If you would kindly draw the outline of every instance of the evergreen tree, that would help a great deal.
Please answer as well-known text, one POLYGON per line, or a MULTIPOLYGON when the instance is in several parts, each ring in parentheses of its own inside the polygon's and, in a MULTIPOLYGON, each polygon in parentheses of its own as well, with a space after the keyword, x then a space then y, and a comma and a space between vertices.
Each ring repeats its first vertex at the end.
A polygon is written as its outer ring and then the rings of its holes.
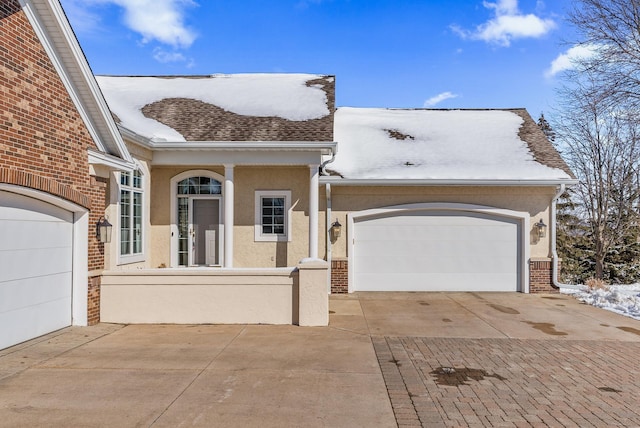
POLYGON ((554 130, 553 130, 551 126, 545 118, 543 113, 541 113, 537 123, 540 128, 543 132, 547 138, 547 139, 553 143, 555 140, 556 135, 554 130))

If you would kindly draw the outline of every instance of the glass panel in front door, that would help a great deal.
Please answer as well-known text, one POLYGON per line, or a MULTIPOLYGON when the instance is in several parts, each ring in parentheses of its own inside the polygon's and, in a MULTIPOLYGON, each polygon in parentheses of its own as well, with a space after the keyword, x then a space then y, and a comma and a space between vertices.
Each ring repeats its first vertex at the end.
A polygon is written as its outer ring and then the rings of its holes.
POLYGON ((192 265, 215 265, 219 264, 218 244, 219 240, 219 200, 215 199, 193 199, 192 202, 192 265))

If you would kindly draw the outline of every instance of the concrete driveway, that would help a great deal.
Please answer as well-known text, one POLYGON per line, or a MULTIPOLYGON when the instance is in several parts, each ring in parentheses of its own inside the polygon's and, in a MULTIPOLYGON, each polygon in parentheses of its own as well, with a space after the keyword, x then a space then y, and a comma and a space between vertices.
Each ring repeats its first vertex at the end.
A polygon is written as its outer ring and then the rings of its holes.
POLYGON ((567 296, 479 293, 366 293, 330 297, 331 325, 327 328, 304 328, 292 326, 140 325, 125 326, 106 324, 85 328, 70 328, 0 351, 0 426, 139 426, 304 427, 483 426, 640 426, 637 398, 640 394, 640 376, 635 362, 640 352, 640 322, 581 304, 567 296))

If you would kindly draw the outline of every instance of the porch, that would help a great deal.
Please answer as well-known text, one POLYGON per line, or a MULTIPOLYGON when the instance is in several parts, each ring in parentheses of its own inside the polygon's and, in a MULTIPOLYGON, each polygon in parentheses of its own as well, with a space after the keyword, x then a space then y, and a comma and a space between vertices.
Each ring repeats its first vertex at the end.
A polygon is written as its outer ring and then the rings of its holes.
POLYGON ((180 268, 144 269, 121 271, 105 271, 102 276, 101 291, 101 321, 115 323, 214 324, 295 324, 303 326, 328 325, 328 264, 320 260, 309 260, 294 267, 278 268, 180 268))

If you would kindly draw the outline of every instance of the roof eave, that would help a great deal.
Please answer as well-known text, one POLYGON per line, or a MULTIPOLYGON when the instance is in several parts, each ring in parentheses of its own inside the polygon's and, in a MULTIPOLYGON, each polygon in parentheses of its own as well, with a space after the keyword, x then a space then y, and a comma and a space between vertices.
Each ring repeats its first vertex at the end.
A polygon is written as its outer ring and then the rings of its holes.
POLYGON ((103 152, 120 158, 131 163, 132 159, 118 131, 109 109, 96 82, 89 65, 61 6, 57 0, 19 0, 24 12, 41 42, 77 109, 98 149, 103 152))
POLYGON ((502 186, 507 187, 538 187, 557 186, 563 184, 569 186, 578 184, 578 180, 572 179, 488 179, 350 179, 328 176, 320 176, 320 183, 341 186, 483 186, 498 187, 502 186))

